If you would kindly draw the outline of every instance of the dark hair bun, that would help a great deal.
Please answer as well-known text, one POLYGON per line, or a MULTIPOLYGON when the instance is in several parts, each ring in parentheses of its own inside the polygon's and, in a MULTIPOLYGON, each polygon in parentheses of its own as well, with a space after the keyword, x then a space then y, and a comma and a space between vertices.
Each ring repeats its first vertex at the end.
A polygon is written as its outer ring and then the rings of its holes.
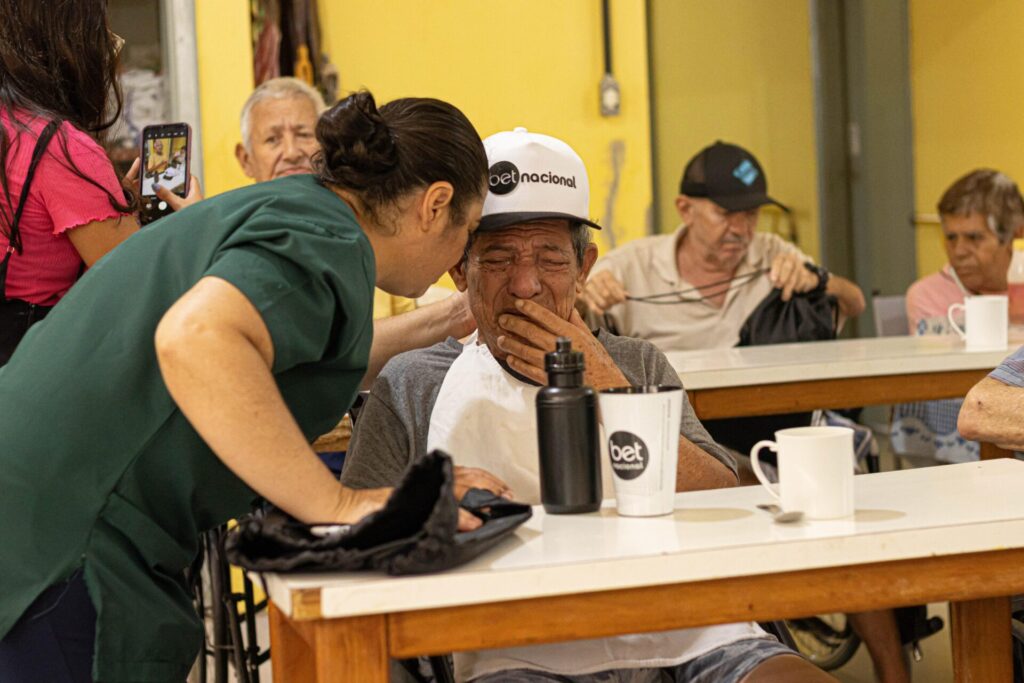
POLYGON ((390 129, 378 110, 372 94, 361 90, 341 100, 321 116, 316 127, 316 136, 321 148, 321 157, 318 161, 317 170, 324 181, 359 190, 367 188, 392 171, 398 164, 398 151, 390 129))
POLYGON ((450 220, 457 224, 464 220, 466 208, 475 200, 482 200, 486 191, 487 163, 486 154, 478 134, 464 114, 451 104, 431 98, 402 98, 386 103, 378 109, 371 93, 363 91, 345 98, 323 115, 317 124, 316 135, 322 149, 313 160, 320 182, 356 193, 367 215, 380 224, 394 221, 393 215, 380 212, 395 206, 407 195, 441 181, 450 183, 454 191, 450 203, 450 220))

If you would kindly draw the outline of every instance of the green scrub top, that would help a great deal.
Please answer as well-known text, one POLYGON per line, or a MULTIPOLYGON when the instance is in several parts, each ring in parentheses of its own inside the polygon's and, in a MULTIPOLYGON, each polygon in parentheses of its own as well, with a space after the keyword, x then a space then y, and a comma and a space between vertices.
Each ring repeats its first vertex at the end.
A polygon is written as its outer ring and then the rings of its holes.
POLYGON ((201 278, 214 275, 235 285, 259 311, 274 341, 274 380, 309 442, 333 428, 353 401, 367 367, 372 337, 372 308, 375 268, 372 248, 347 205, 310 175, 288 177, 207 199, 137 233, 93 267, 44 321, 33 327, 0 375, 0 639, 42 591, 81 567, 98 616, 93 676, 99 681, 184 681, 202 641, 202 625, 192 606, 182 572, 197 555, 199 533, 248 511, 257 495, 221 463, 193 429, 170 397, 160 374, 153 343, 155 328, 166 310, 201 278))

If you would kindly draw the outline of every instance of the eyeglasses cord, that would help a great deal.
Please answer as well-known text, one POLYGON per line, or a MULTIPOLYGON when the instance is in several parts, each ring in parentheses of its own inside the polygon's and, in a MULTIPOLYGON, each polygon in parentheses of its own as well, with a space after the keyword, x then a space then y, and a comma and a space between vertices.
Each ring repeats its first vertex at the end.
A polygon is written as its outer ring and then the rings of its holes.
POLYGON ((659 305, 670 305, 701 302, 729 291, 733 284, 747 285, 761 275, 767 273, 769 269, 757 269, 757 270, 735 277, 684 290, 656 294, 639 297, 627 296, 625 300, 640 303, 659 305), (723 290, 693 298, 685 298, 684 295, 689 294, 716 287, 726 286, 723 290), (670 298, 670 300, 660 300, 670 298))

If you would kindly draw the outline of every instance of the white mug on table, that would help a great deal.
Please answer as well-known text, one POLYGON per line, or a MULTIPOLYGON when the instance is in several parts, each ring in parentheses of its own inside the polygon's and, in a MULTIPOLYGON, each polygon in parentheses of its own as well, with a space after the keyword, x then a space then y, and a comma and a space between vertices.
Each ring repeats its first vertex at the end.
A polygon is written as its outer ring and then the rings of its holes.
POLYGON ((817 427, 797 427, 776 431, 776 441, 764 440, 757 443, 750 453, 752 466, 758 479, 779 502, 784 511, 801 511, 809 519, 833 519, 851 516, 854 511, 854 465, 853 430, 846 427, 821 426, 817 427), (768 480, 758 459, 759 450, 766 447, 777 453, 779 479, 778 492, 768 480))
POLYGON ((1006 295, 977 295, 965 297, 965 304, 954 303, 948 308, 947 317, 952 327, 964 342, 967 351, 989 351, 1006 349, 1008 344, 1008 299, 1006 295), (956 310, 964 311, 964 328, 960 327, 953 318, 956 310))

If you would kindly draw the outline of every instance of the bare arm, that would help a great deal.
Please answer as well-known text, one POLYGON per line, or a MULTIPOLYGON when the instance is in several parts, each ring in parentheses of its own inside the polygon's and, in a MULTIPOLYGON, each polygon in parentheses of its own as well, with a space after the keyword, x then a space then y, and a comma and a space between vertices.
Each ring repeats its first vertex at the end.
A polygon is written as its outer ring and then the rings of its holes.
POLYGON ((860 315, 866 308, 865 298, 859 286, 847 279, 830 273, 825 292, 836 297, 840 313, 845 318, 851 318, 860 315))
POLYGON ((91 267, 102 257, 138 230, 139 226, 135 216, 121 216, 100 221, 96 221, 68 230, 67 234, 73 246, 82 258, 87 267, 91 267))
POLYGON ((680 436, 679 442, 676 492, 733 487, 739 482, 733 472, 718 460, 691 442, 685 436, 680 436))
POLYGON ((446 299, 419 309, 388 318, 374 321, 374 335, 369 364, 362 388, 368 390, 387 361, 397 354, 414 349, 427 347, 444 340, 449 336, 462 338, 477 328, 468 305, 468 299, 464 293, 456 293, 446 299))
POLYGON ((984 378, 972 388, 965 399, 958 418, 958 430, 963 437, 973 440, 995 443, 1003 448, 1013 450, 1024 450, 1024 388, 1014 387, 991 378, 984 378))
POLYGON ((316 457, 280 395, 271 372, 274 355, 272 340, 260 313, 238 289, 220 278, 204 277, 169 309, 157 327, 155 341, 158 362, 169 392, 193 427, 225 465, 257 492, 301 521, 352 523, 383 505, 388 489, 353 490, 341 485, 316 457))

